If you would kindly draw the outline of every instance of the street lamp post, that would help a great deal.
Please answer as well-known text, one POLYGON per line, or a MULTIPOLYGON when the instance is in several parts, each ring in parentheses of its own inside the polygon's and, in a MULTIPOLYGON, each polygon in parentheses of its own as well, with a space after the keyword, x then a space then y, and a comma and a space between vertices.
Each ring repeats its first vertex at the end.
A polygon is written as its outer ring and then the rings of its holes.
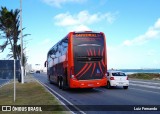
POLYGON ((21 27, 20 25, 21 31, 21 82, 23 85, 24 81, 24 70, 23 57, 23 39, 22 26, 22 0, 20 0, 20 23, 21 27))

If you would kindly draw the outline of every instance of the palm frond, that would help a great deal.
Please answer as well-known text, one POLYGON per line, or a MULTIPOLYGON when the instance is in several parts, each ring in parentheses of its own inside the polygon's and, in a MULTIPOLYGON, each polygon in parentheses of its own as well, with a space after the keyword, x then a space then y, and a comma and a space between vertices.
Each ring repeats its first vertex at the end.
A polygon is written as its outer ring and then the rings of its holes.
MULTIPOLYGON (((20 58, 21 54, 21 49, 20 45, 17 44, 19 39, 20 39, 19 36, 21 31, 19 30, 20 28, 20 14, 19 16, 20 10, 18 9, 12 10, 14 9, 9 10, 5 7, 1 7, 0 12, 0 36, 2 36, 1 33, 2 30, 3 37, 0 37, 0 39, 6 39, 6 43, 4 43, 4 44, 0 46, 0 50, 3 51, 6 47, 7 45, 11 45, 10 51, 12 52, 12 56, 11 55, 10 53, 8 56, 16 58, 20 58)), ((26 34, 21 37, 24 37, 29 35, 31 34, 26 34)), ((25 29, 24 27, 23 30, 25 29)))

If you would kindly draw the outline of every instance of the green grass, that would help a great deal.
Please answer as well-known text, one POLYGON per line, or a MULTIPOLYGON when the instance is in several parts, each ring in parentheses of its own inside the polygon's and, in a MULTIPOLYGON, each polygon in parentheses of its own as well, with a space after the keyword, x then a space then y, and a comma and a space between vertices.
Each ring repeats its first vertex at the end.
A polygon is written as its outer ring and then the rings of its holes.
POLYGON ((160 74, 150 73, 135 73, 137 74, 132 74, 128 75, 130 79, 131 78, 139 79, 152 80, 156 80, 160 79, 160 74))
MULTIPOLYGON (((56 105, 57 110, 63 110, 61 111, 52 111, 34 112, 3 112, 3 114, 18 114, 16 113, 23 114, 63 114, 70 113, 64 110, 66 110, 55 97, 54 97, 38 83, 35 81, 31 81, 33 82, 30 82, 22 84, 17 82, 16 85, 16 100, 14 103, 13 98, 13 82, 0 88, 0 105, 56 105), (58 105, 60 106, 57 106, 58 105)), ((1 111, 0 114, 2 113, 1 111)))

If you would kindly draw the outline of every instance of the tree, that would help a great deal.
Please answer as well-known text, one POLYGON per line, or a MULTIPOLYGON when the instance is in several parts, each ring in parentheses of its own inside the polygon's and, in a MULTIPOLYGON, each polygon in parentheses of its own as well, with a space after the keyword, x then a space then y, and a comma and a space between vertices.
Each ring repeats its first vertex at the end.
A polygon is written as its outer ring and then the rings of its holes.
POLYGON ((16 59, 17 59, 17 55, 16 50, 17 42, 19 38, 18 38, 20 31, 18 30, 19 26, 19 11, 17 8, 14 12, 13 10, 9 11, 8 10, 6 7, 1 7, 0 14, 0 29, 3 33, 4 36, 2 37, 7 39, 6 40, 0 47, 1 47, 0 49, 3 51, 7 46, 9 44, 11 45, 11 49, 13 53, 13 58, 16 59))
POLYGON ((6 8, 7 7, 1 7, 0 14, 0 30, 3 32, 1 34, 2 38, 6 38, 6 40, 0 47, 1 51, 3 52, 6 47, 9 43, 9 41, 12 47, 12 43, 10 38, 11 36, 11 27, 10 29, 11 25, 11 21, 10 14, 6 8))
MULTIPOLYGON (((8 57, 13 57, 15 59, 20 59, 21 55, 21 49, 20 45, 17 45, 17 43, 19 39, 20 32, 19 27, 20 29, 19 22, 20 24, 19 17, 20 10, 16 9, 14 10, 10 10, 10 11, 5 7, 1 7, 0 14, 0 32, 2 33, 0 33, 2 38, 6 40, 4 42, 1 46, 0 44, 0 49, 2 53, 7 46, 8 45, 10 45, 12 54, 9 54, 8 57)), ((30 34, 26 34, 22 37, 29 35, 30 34)), ((27 57, 23 57, 25 58, 27 57)), ((28 59, 24 59, 26 60, 28 59)))
MULTIPOLYGON (((19 60, 21 56, 21 48, 20 44, 16 46, 16 53, 19 60)), ((23 65, 25 66, 27 63, 27 59, 28 59, 26 55, 23 53, 23 65)), ((10 58, 8 59, 13 58, 13 54, 8 54, 7 57, 10 58)), ((25 50, 25 49, 26 48, 22 49, 25 50)), ((12 52, 12 51, 11 50, 11 52, 12 52)), ((23 50, 23 52, 24 52, 24 51, 23 50)))

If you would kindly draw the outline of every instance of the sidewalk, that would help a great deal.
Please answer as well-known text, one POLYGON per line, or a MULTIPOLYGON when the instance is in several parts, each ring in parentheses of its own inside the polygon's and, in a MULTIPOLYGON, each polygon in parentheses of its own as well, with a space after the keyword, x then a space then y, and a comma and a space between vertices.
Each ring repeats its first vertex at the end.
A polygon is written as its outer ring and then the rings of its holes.
POLYGON ((24 76, 24 83, 34 82, 37 81, 33 78, 32 74, 26 74, 28 75, 24 76))

